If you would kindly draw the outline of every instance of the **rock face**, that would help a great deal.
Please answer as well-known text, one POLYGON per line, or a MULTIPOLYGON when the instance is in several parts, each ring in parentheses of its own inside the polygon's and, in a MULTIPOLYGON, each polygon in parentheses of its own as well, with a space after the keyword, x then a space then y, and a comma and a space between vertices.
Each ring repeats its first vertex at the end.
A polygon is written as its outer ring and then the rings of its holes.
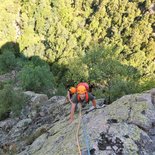
POLYGON ((82 155, 87 155, 89 150, 91 155, 151 155, 155 154, 155 109, 151 99, 151 92, 150 91, 140 94, 136 94, 124 96, 111 104, 104 107, 101 102, 105 100, 103 99, 97 100, 97 104, 101 106, 96 109, 89 112, 87 110, 91 107, 91 103, 86 106, 82 111, 82 115, 79 133, 77 137, 77 131, 79 124, 79 107, 75 115, 74 120, 70 125, 69 120, 70 104, 64 104, 65 100, 65 97, 55 96, 49 99, 43 94, 28 93, 32 98, 30 104, 23 109, 20 117, 15 119, 10 119, 0 122, 0 154, 4 154, 33 155, 78 155, 77 138, 78 138, 82 155))

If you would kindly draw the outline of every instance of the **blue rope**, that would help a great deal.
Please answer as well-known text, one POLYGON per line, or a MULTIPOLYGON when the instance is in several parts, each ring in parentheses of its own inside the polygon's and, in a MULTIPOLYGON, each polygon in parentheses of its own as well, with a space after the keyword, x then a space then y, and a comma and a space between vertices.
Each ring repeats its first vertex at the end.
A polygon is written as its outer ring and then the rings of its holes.
POLYGON ((87 149, 88 155, 90 155, 90 147, 89 138, 87 133, 85 124, 82 118, 82 125, 84 136, 85 141, 87 149))

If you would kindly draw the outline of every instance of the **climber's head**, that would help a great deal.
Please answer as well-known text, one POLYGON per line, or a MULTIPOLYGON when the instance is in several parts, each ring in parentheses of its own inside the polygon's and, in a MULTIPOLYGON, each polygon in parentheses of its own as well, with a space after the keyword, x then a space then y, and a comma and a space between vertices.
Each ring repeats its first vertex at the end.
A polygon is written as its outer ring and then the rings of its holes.
POLYGON ((85 100, 84 99, 86 95, 87 90, 86 90, 85 86, 81 85, 79 87, 78 85, 77 92, 81 100, 85 100))
POLYGON ((76 88, 75 87, 71 87, 69 90, 71 94, 77 93, 76 92, 76 88))

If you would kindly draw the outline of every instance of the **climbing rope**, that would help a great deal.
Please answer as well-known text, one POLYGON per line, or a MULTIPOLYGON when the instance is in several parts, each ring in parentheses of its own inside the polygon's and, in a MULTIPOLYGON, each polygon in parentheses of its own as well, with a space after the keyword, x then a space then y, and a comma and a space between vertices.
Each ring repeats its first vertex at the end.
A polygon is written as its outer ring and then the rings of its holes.
MULTIPOLYGON (((79 133, 80 127, 82 116, 81 111, 81 107, 82 107, 80 103, 79 117, 78 119, 79 119, 77 130, 76 136, 78 149, 79 155, 83 155, 81 153, 81 148, 79 142, 79 133)), ((83 123, 82 127, 83 127, 84 138, 85 140, 88 153, 88 155, 90 155, 90 152, 89 141, 86 130, 85 122, 83 121, 82 125, 83 123)))
MULTIPOLYGON (((77 143, 79 155, 82 155, 81 150, 80 144, 79 141, 79 134, 80 126, 82 117, 81 108, 82 110, 82 106, 80 103, 80 107, 78 120, 79 120, 76 134, 77 143)), ((82 125, 83 124, 82 128, 83 127, 84 138, 85 140, 87 149, 88 155, 90 155, 90 148, 89 141, 86 130, 85 122, 83 121, 82 125)), ((96 109, 101 109, 105 107, 101 107, 99 108, 95 108, 91 110, 85 112, 85 114, 87 114, 92 111, 96 109)))
POLYGON ((79 116, 79 120, 77 130, 76 136, 78 149, 79 155, 83 155, 81 153, 81 148, 79 142, 79 133, 81 121, 81 115, 82 117, 81 110, 81 103, 80 105, 79 116))
POLYGON ((84 139, 86 144, 88 155, 90 155, 90 142, 86 129, 88 128, 86 128, 84 120, 82 118, 82 125, 83 123, 82 128, 83 126, 84 139))

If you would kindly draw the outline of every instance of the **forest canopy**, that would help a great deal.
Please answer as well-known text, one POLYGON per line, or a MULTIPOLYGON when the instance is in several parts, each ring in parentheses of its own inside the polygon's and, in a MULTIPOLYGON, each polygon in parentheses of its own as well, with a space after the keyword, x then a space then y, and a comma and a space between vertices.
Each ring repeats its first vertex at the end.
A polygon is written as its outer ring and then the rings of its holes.
MULTIPOLYGON (((27 58, 38 56, 43 61, 47 62, 50 66, 50 70, 55 77, 55 82, 61 84, 71 79, 78 81, 79 79, 90 80, 105 86, 106 87, 105 91, 109 93, 121 88, 124 90, 121 95, 134 91, 138 91, 152 87, 154 83, 155 65, 155 0, 95 0, 43 0, 5 0, 1 2, 0 7, 1 12, 0 15, 0 46, 2 47, 9 42, 19 43, 19 52, 27 58), (126 89, 131 83, 133 87, 128 90, 126 89)), ((1 48, 0 54, 2 54, 6 51, 1 48)), ((13 48, 8 50, 13 51, 13 48)))

